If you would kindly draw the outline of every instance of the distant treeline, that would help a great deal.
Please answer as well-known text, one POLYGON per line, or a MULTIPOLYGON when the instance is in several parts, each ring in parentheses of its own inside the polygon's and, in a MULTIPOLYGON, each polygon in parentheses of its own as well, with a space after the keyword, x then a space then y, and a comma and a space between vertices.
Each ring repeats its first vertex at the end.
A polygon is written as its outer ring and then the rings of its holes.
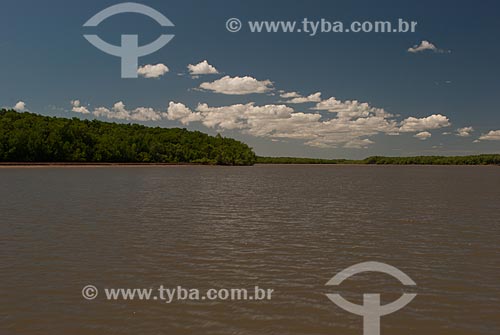
POLYGON ((366 158, 362 160, 332 159, 297 158, 291 157, 257 157, 257 163, 262 164, 373 164, 382 165, 386 164, 403 165, 500 165, 500 154, 481 154, 483 155, 461 156, 425 156, 403 157, 394 157, 374 156, 366 158))
POLYGON ((363 164, 385 164, 408 165, 416 164, 427 165, 500 165, 500 154, 482 154, 484 155, 460 156, 425 156, 403 157, 389 157, 377 156, 369 157, 363 160, 363 164))
POLYGON ((357 163, 360 161, 355 161, 343 159, 324 159, 310 158, 288 157, 264 157, 258 156, 256 163, 261 164, 344 164, 350 162, 357 163))
POLYGON ((75 162, 180 163, 190 163, 232 165, 253 165, 257 157, 249 146, 241 142, 218 135, 214 137, 198 131, 189 131, 185 129, 173 128, 148 127, 136 124, 121 124, 98 121, 50 117, 29 113, 19 113, 15 111, 2 109, 0 113, 0 162, 75 162))

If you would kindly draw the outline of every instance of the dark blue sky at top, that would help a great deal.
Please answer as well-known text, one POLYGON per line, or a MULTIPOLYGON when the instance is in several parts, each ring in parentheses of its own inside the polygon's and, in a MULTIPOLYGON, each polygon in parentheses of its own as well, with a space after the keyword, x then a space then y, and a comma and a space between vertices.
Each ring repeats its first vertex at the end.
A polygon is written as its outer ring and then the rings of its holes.
MULTIPOLYGON (((278 98, 262 94, 235 96, 192 90, 202 82, 215 80, 223 75, 238 76, 248 75, 261 80, 270 79, 277 90, 297 91, 305 95, 320 91, 324 99, 333 96, 341 100, 359 100, 402 116, 424 117, 433 114, 443 114, 450 118, 452 125, 448 130, 453 132, 457 127, 472 126, 477 130, 472 137, 442 136, 439 130, 427 141, 419 141, 408 134, 396 137, 381 135, 374 136, 375 144, 368 149, 320 149, 307 147, 298 142, 279 143, 234 132, 226 134, 246 141, 260 154, 329 157, 362 157, 373 154, 397 155, 410 154, 462 154, 499 151, 500 141, 472 143, 473 139, 488 131, 500 129, 500 112, 497 101, 500 90, 499 42, 500 32, 500 1, 269 1, 137 1, 159 10, 176 25, 171 28, 163 28, 147 17, 135 14, 122 14, 108 19, 96 28, 82 28, 83 23, 100 10, 123 1, 2 0, 0 7, 0 106, 12 106, 19 100, 25 101, 29 110, 46 115, 75 116, 68 101, 78 99, 92 107, 109 106, 121 100, 130 108, 145 106, 165 110, 170 100, 184 103, 193 109, 200 102, 216 106, 253 101, 257 104, 276 103, 278 98), (400 18, 418 21, 417 33, 381 34, 372 33, 318 34, 314 37, 295 33, 256 34, 245 31, 230 33, 225 30, 225 22, 231 16, 243 20, 295 20, 324 18, 331 21, 396 20, 400 18), (81 34, 94 32, 109 43, 119 44, 121 34, 140 34, 140 44, 148 43, 164 32, 175 34, 175 38, 158 52, 140 58, 139 65, 165 63, 171 71, 159 79, 121 79, 119 58, 104 54, 88 43, 81 34), (193 79, 186 75, 186 64, 195 64, 205 59, 222 73, 193 79), (428 40, 451 53, 429 53, 410 54, 406 50, 422 40, 428 40)), ((147 124, 169 127, 181 125, 170 120, 147 124)), ((187 127, 212 133, 216 131, 194 124, 187 127)), ((310 105, 296 105, 295 109, 307 111, 310 105)))

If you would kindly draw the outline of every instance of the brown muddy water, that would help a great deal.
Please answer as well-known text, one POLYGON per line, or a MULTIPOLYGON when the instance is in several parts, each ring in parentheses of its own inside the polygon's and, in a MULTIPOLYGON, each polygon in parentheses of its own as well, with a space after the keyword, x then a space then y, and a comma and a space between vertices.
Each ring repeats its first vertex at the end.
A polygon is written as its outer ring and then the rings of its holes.
POLYGON ((417 293, 416 298, 401 310, 381 318, 381 334, 496 335, 500 333, 500 167, 463 166, 350 166, 275 165, 246 167, 169 166, 165 167, 76 167, 0 168, 0 334, 46 335, 63 334, 256 334, 363 334, 363 318, 343 310, 324 295, 337 292, 354 303, 361 304, 363 293, 380 293, 385 305, 406 292, 417 293), (143 288, 156 290, 160 285, 171 288, 179 286, 204 292, 210 289, 248 288, 252 293, 255 286, 274 290, 271 300, 174 300, 169 303, 161 299, 107 299, 105 288, 143 288), (406 287, 387 274, 368 272, 351 277, 337 287, 324 286, 330 278, 348 266, 365 261, 378 261, 397 267, 415 281, 416 287, 406 287), (91 284, 100 291, 92 301, 83 297, 81 288, 91 284))

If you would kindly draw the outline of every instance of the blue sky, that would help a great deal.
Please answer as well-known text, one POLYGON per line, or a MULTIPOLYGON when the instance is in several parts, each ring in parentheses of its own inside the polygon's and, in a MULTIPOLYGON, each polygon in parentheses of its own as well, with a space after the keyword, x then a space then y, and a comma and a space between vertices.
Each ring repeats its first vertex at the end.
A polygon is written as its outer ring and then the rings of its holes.
MULTIPOLYGON (((496 1, 243 1, 136 1, 158 10, 174 23, 175 27, 163 28, 146 16, 129 13, 110 17, 95 28, 83 28, 83 24, 97 12, 120 1, 67 1, 3 0, 0 6, 0 68, 3 79, 0 83, 0 106, 16 107, 45 115, 101 119, 116 122, 132 122, 165 127, 184 127, 214 134, 218 132, 245 141, 260 155, 357 158, 372 155, 453 155, 500 152, 500 115, 496 101, 499 90, 500 67, 498 63, 500 23, 497 16, 500 6, 496 1), (301 21, 305 18, 344 22, 377 20, 397 22, 398 18, 418 22, 415 33, 319 33, 312 37, 302 33, 251 33, 246 25, 248 21, 301 21), (162 33, 174 34, 175 38, 158 52, 139 58, 139 66, 163 64, 169 72, 150 73, 154 78, 121 79, 120 74, 120 59, 100 51, 83 38, 84 33, 93 33, 112 44, 119 44, 121 34, 138 34, 140 44, 150 43, 162 33), (205 61, 218 71, 214 74, 191 75, 187 67, 205 61), (226 21, 234 16, 244 22, 241 31, 234 33, 226 31, 226 21), (434 46, 419 52, 407 50, 428 40, 434 46), (294 96, 307 101, 311 102, 292 103, 294 96), (322 94, 302 99, 318 92, 322 94)), ((206 70, 202 63, 197 69, 206 70)))

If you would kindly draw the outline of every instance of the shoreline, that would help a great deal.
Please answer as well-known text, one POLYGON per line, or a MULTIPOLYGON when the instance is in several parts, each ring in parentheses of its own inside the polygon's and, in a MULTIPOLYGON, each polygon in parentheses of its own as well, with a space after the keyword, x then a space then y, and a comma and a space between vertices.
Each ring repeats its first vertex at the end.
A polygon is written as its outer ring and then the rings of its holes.
POLYGON ((481 166, 485 167, 490 166, 494 166, 499 167, 500 165, 494 164, 374 164, 352 163, 257 163, 253 165, 223 165, 194 163, 131 163, 95 162, 21 162, 0 162, 0 169, 5 168, 36 168, 65 167, 69 168, 73 167, 77 168, 88 167, 171 167, 194 166, 219 167, 240 167, 263 166, 481 166))
POLYGON ((205 164, 197 163, 124 163, 92 162, 87 163, 83 162, 0 162, 0 168, 16 168, 27 167, 25 168, 34 167, 146 167, 151 166, 149 167, 183 166, 216 166, 214 165, 205 164))

